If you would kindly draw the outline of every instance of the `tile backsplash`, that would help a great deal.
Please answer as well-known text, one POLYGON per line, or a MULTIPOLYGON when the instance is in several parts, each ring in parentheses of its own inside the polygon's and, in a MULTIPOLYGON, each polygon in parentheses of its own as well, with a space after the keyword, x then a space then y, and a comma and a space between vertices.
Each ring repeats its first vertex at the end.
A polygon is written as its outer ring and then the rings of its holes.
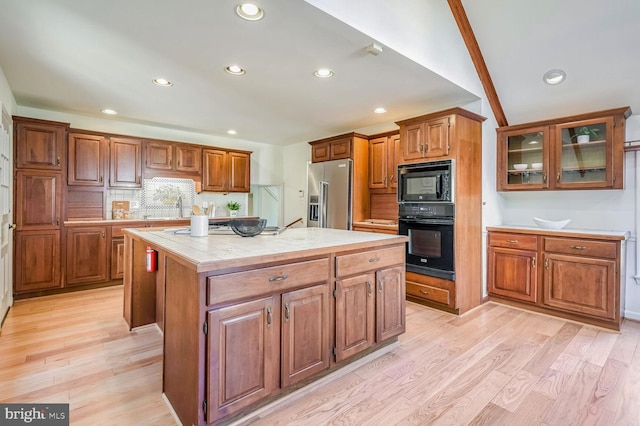
POLYGON ((106 194, 107 219, 112 218, 112 201, 130 201, 130 219, 143 219, 147 217, 179 217, 179 212, 176 206, 177 197, 181 195, 183 206, 183 216, 189 218, 193 204, 205 207, 212 203, 216 206, 215 217, 226 217, 230 215, 225 205, 230 201, 235 201, 241 204, 239 215, 248 215, 248 193, 231 193, 227 194, 215 193, 195 193, 195 186, 193 181, 189 179, 157 178, 145 180, 143 189, 107 189, 106 194))

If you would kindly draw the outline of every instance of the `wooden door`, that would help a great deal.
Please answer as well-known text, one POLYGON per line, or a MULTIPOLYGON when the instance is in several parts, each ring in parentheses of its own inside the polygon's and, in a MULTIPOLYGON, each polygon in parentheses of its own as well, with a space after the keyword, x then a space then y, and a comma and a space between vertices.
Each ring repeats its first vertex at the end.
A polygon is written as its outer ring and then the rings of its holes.
POLYGON ((16 231, 14 264, 15 276, 15 293, 21 293, 38 290, 57 288, 61 287, 60 272, 60 230, 40 230, 38 231, 16 231))
POLYGON ((405 301, 406 297, 405 270, 404 266, 399 266, 381 270, 376 272, 376 283, 377 287, 376 304, 376 341, 381 342, 387 339, 404 333, 406 326, 405 301))
POLYGON ((378 138, 369 140, 369 189, 383 189, 387 188, 388 162, 388 157, 387 138, 385 137, 378 138))
POLYGON ((228 153, 229 181, 228 191, 232 192, 250 192, 250 156, 248 153, 238 152, 232 152, 234 151, 228 153))
POLYGON ((16 168, 22 168, 43 169, 61 171, 63 166, 65 135, 66 130, 64 126, 52 124, 16 121, 15 126, 15 142, 16 168))
POLYGON ((206 419, 207 423, 239 411, 266 397, 279 388, 280 366, 280 295, 274 296, 214 310, 208 313, 207 375, 206 396, 208 406, 206 419))
POLYGON ((425 156, 426 158, 447 156, 449 153, 449 117, 428 121, 425 125, 425 135, 426 137, 424 149, 425 156))
POLYGON ((616 264, 615 260, 556 254, 545 254, 545 261, 543 303, 548 306, 568 311, 610 319, 616 319, 619 314, 616 309, 617 299, 617 289, 616 264))
POLYGON ((72 285, 108 281, 108 270, 109 260, 107 248, 107 227, 94 226, 96 227, 67 228, 66 233, 66 285, 72 285))
POLYGON ((198 173, 201 171, 202 155, 202 149, 199 147, 187 145, 179 145, 181 144, 175 146, 176 154, 176 170, 178 171, 198 173))
POLYGON ((424 143, 425 135, 424 122, 405 126, 401 130, 401 139, 402 157, 404 161, 422 159, 424 155, 424 143))
POLYGON ((497 247, 490 247, 488 250, 488 292, 492 294, 535 303, 537 300, 537 252, 497 247))
POLYGON ((157 142, 147 142, 146 147, 146 157, 145 162, 146 168, 160 170, 173 170, 173 146, 172 144, 157 142))
POLYGON ((31 170, 25 170, 16 172, 16 230, 54 229, 60 227, 61 214, 61 174, 52 172, 31 170))
POLYGON ((375 341, 375 272, 345 279, 336 281, 336 300, 335 304, 336 314, 336 362, 339 362, 372 346, 375 341))
POLYGON ((328 368, 329 368, 329 354, 331 349, 329 345, 329 288, 327 284, 320 285, 291 292, 282 295, 282 353, 281 380, 283 388, 300 381, 328 368))
POLYGON ((119 138, 110 138, 110 170, 109 187, 140 188, 142 185, 141 157, 142 141, 137 139, 119 138))
MULTIPOLYGON (((0 318, 5 318, 9 309, 13 304, 13 261, 12 257, 14 252, 14 228, 13 191, 12 154, 12 144, 11 119, 7 111, 0 105, 0 121, 1 125, 0 130, 0 318)), ((0 320, 0 328, 3 326, 0 320)))
POLYGON ((106 139, 102 136, 74 133, 70 133, 68 144, 68 164, 67 183, 71 186, 104 186, 103 178, 104 174, 106 139))
POLYGON ((202 186, 204 191, 209 191, 222 192, 227 191, 227 172, 228 168, 227 164, 228 158, 228 153, 222 150, 204 149, 203 154, 204 158, 203 163, 203 184, 202 186))
POLYGON ((397 188, 397 165, 401 162, 400 139, 400 135, 393 135, 388 137, 387 146, 387 155, 388 167, 387 165, 388 183, 389 181, 388 188, 392 190, 390 191, 395 193, 397 188))
POLYGON ((123 279, 124 275, 124 237, 118 238, 112 238, 111 243, 111 264, 110 279, 114 280, 117 279, 123 279))

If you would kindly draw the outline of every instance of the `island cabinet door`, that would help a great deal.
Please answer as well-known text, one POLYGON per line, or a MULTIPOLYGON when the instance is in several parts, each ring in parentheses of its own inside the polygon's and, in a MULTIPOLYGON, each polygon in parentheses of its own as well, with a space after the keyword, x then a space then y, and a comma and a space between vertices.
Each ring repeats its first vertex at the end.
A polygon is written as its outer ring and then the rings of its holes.
POLYGON ((377 289, 376 302, 376 341, 380 342, 392 337, 399 335, 405 332, 405 300, 406 296, 405 275, 405 268, 399 266, 382 270, 376 272, 377 289))
POLYGON ((282 294, 282 388, 286 387, 326 369, 329 367, 329 355, 330 351, 328 333, 329 335, 329 288, 327 284, 316 286, 282 294))
POLYGON ((207 384, 207 403, 206 418, 209 423, 237 412, 266 397, 279 388, 280 366, 280 295, 278 295, 211 311, 208 313, 207 384))
POLYGON ((372 346, 375 342, 375 278, 375 273, 368 273, 349 278, 336 281, 336 362, 339 362, 372 346))

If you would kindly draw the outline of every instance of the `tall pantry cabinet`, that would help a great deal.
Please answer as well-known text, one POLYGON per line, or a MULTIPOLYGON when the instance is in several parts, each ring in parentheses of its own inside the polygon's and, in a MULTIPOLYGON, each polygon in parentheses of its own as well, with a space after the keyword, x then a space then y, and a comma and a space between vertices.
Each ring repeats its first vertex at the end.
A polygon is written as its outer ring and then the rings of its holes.
POLYGON ((65 143, 68 130, 68 126, 61 123, 14 117, 15 187, 14 208, 16 220, 14 268, 15 278, 15 294, 39 290, 58 288, 62 286, 60 262, 62 217, 61 216, 61 201, 65 167, 65 143))

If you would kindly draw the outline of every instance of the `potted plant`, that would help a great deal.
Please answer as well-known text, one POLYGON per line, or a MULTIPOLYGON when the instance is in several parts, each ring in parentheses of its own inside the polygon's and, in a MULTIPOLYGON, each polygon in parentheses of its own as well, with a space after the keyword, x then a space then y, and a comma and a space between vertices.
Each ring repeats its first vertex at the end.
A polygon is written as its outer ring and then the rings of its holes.
POLYGON ((585 143, 589 142, 591 137, 597 138, 598 134, 598 129, 590 128, 585 126, 580 128, 577 132, 572 138, 576 138, 578 143, 585 143))
POLYGON ((230 215, 230 217, 235 217, 237 216, 241 206, 238 202, 234 201, 229 201, 226 206, 229 211, 230 215))

